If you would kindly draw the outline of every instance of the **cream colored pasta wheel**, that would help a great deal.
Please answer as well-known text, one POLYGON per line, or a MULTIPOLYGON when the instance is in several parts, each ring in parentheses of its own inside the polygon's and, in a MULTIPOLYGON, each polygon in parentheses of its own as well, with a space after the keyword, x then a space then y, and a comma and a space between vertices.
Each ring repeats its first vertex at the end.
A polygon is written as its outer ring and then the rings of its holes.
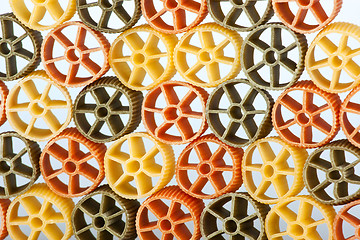
POLYGON ((308 155, 306 150, 289 145, 278 137, 269 137, 258 140, 249 146, 245 152, 242 163, 243 183, 251 197, 260 202, 268 204, 275 204, 280 200, 288 197, 297 195, 304 187, 303 177, 302 175, 305 162, 308 155), (270 186, 274 188, 276 195, 272 192, 270 186))
POLYGON ((8 121, 15 131, 16 131, 23 137, 36 141, 44 141, 56 136, 69 124, 72 115, 71 113, 72 105, 71 98, 66 88, 55 84, 46 74, 42 69, 41 71, 35 71, 17 83, 11 90, 8 96, 6 104, 6 112, 8 121), (26 96, 26 100, 24 100, 24 96, 26 96))
POLYGON ((71 225, 71 213, 74 207, 74 203, 71 199, 58 196, 53 192, 43 183, 35 185, 25 193, 14 199, 8 208, 6 221, 9 234, 11 239, 22 240, 29 240, 44 239, 44 234, 47 240, 65 240, 71 238, 73 231, 71 225), (22 227, 28 227, 31 231, 27 231, 22 227), (25 216, 23 211, 23 210, 25 210, 25 216))
POLYGON ((240 50, 242 42, 241 36, 235 31, 233 31, 214 23, 207 23, 196 27, 184 34, 175 48, 174 59, 176 69, 185 80, 197 86, 204 87, 214 87, 227 80, 234 78, 241 71, 240 60, 240 50), (220 43, 216 43, 214 39, 219 39, 220 43), (200 71, 205 69, 205 72, 200 71))
POLYGON ((128 30, 122 33, 113 43, 110 49, 109 58, 109 62, 112 69, 122 83, 129 88, 139 91, 151 89, 163 82, 172 78, 176 72, 173 60, 173 54, 174 48, 177 42, 177 38, 175 35, 162 33, 152 28, 148 25, 143 25, 128 30))
POLYGON ((286 198, 282 200, 271 209, 266 218, 265 225, 265 229, 269 240, 289 239, 302 240, 332 240, 332 224, 336 213, 333 207, 319 203, 309 196, 298 196, 296 197, 286 198))
POLYGON ((105 155, 105 175, 108 183, 115 193, 116 193, 122 197, 130 199, 135 199, 147 197, 161 189, 170 182, 174 174, 175 164, 175 160, 174 153, 170 145, 159 142, 146 133, 131 133, 114 142, 108 149, 105 155))
POLYGON ((305 66, 313 82, 320 88, 325 91, 333 93, 338 93, 351 90, 360 84, 360 63, 359 59, 360 51, 360 27, 354 24, 338 22, 339 23, 334 23, 326 27, 318 34, 309 47, 305 60, 305 66))
POLYGON ((32 29, 39 30, 39 31, 48 30, 55 27, 72 18, 75 13, 76 9, 76 0, 10 0, 10 5, 13 11, 16 16, 23 24, 32 29))

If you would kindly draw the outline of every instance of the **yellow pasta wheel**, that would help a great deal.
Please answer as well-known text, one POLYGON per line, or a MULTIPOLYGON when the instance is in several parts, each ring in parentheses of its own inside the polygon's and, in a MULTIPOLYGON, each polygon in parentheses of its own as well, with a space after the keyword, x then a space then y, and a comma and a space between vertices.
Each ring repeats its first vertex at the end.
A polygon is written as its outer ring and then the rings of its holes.
POLYGON ((360 84, 360 62, 358 57, 360 54, 360 27, 354 24, 338 22, 339 23, 334 23, 326 27, 319 33, 311 44, 306 55, 305 64, 307 70, 312 80, 319 88, 332 93, 338 93, 348 91, 360 84))
POLYGON ((31 140, 38 141, 44 141, 56 136, 69 124, 72 114, 72 103, 70 95, 66 88, 55 83, 47 76, 44 70, 33 72, 17 83, 11 90, 8 96, 6 104, 6 112, 8 121, 15 131, 16 131, 22 136, 31 140), (23 96, 25 95, 28 99, 28 100, 24 102, 23 96))
POLYGON ((152 28, 148 25, 143 25, 128 30, 122 33, 114 42, 111 47, 109 55, 109 62, 112 69, 121 82, 126 86, 134 90, 149 90, 161 83, 172 78, 176 72, 173 60, 173 51, 178 39, 175 35, 167 34, 162 33, 152 28))
POLYGON ((31 239, 32 240, 44 238, 40 236, 44 234, 48 240, 65 240, 70 238, 73 233, 71 225, 71 213, 74 207, 74 204, 72 200, 68 198, 64 198, 57 195, 49 189, 46 184, 36 184, 25 193, 19 196, 12 201, 8 209, 6 221, 9 234, 12 239, 21 240, 31 239), (25 225, 31 228, 31 232, 24 231, 20 226, 24 226, 25 225), (26 212, 26 215, 24 216, 23 208, 26 212), (63 225, 65 225, 65 229, 63 229, 63 225))
POLYGON ((14 13, 19 20, 25 25, 30 28, 41 31, 50 29, 55 27, 72 18, 75 13, 76 9, 76 0, 10 0, 10 5, 14 13), (49 14, 50 18, 43 19, 49 14))
POLYGON ((240 62, 240 50, 242 42, 241 36, 235 31, 230 30, 214 23, 208 23, 195 27, 184 34, 175 48, 174 58, 176 69, 185 80, 197 86, 204 87, 214 87, 225 81, 233 78, 237 76, 241 69, 240 62), (205 73, 201 71, 204 67, 205 73), (218 44, 216 40, 220 40, 218 44))
POLYGON ((298 194, 304 188, 303 175, 302 177, 304 165, 308 155, 306 150, 289 145, 278 137, 268 137, 256 141, 248 147, 244 155, 242 163, 243 183, 251 197, 260 202, 267 204, 274 204, 281 200, 298 194), (275 190, 275 195, 271 189, 271 185, 275 190))
POLYGON ((272 208, 266 217, 265 226, 266 233, 269 240, 289 239, 288 237, 298 240, 319 240, 332 239, 332 224, 335 217, 336 213, 332 206, 319 203, 309 196, 299 196, 283 199, 272 208), (283 222, 286 222, 285 230, 283 222))
POLYGON ((105 173, 109 186, 119 195, 125 198, 132 199, 144 198, 156 192, 169 183, 174 174, 175 164, 175 160, 174 153, 170 145, 159 142, 146 133, 132 133, 121 138, 112 144, 108 149, 105 155, 105 173))

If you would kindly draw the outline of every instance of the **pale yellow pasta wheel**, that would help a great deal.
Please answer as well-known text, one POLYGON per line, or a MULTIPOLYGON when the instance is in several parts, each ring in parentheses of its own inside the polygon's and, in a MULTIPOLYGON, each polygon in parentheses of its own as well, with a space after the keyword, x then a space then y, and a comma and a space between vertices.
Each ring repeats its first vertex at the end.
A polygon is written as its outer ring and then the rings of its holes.
POLYGON ((162 33, 154 29, 148 25, 143 25, 128 30, 122 33, 114 42, 111 47, 109 55, 109 62, 112 69, 121 82, 126 86, 134 90, 148 90, 167 80, 170 80, 176 72, 173 60, 173 51, 178 39, 175 35, 162 33), (130 54, 127 53, 130 49, 130 54))
POLYGON ((332 226, 336 213, 332 206, 319 203, 309 196, 298 196, 287 198, 282 200, 273 207, 268 214, 265 221, 265 228, 268 239, 271 240, 290 239, 289 238, 297 240, 332 240, 332 226), (283 222, 287 223, 283 231, 284 226, 283 222), (318 215, 320 211, 321 216, 318 215), (327 234, 324 232, 327 230, 327 234))
POLYGON ((71 120, 72 104, 71 98, 66 88, 55 83, 47 76, 44 70, 33 72, 17 83, 11 90, 8 96, 6 104, 6 112, 8 121, 15 131, 16 131, 23 137, 36 141, 45 141, 57 135, 63 130, 64 130, 71 120), (37 122, 42 122, 46 125, 37 125, 37 122), (28 98, 24 103, 24 94, 28 98), (46 85, 43 89, 39 85, 46 85))
POLYGON ((351 90, 360 84, 360 62, 358 57, 360 54, 360 27, 356 25, 348 23, 338 22, 339 23, 334 23, 326 27, 318 34, 309 47, 305 60, 305 66, 312 80, 317 86, 325 91, 333 93, 338 93, 351 90), (326 57, 320 57, 324 55, 326 57))
POLYGON ((32 29, 39 30, 39 31, 48 30, 55 27, 72 18, 75 13, 76 9, 76 0, 10 0, 10 5, 14 13, 19 20, 26 26, 32 29), (43 19, 48 13, 51 17, 52 21, 46 19, 46 24, 43 19), (34 6, 30 9, 29 6, 34 6))
POLYGON ((68 239, 72 236, 73 232, 71 225, 71 213, 74 207, 73 201, 69 198, 60 197, 53 192, 43 183, 39 184, 36 184, 25 193, 19 196, 12 201, 8 209, 6 221, 9 234, 12 239, 21 240, 30 240, 43 239, 39 237, 41 233, 45 235, 48 240, 64 240, 68 239), (23 231, 25 230, 19 226, 29 226, 32 232, 23 231), (26 213, 24 217, 24 211, 20 209, 24 209, 26 213), (63 225, 65 225, 65 229, 63 229, 63 225))
POLYGON ((105 165, 105 176, 110 187, 119 195, 125 198, 131 199, 135 199, 147 197, 161 189, 170 182, 174 174, 175 164, 175 159, 173 150, 170 145, 159 142, 146 133, 131 133, 114 142, 108 149, 105 155, 104 163, 105 165))
POLYGON ((242 42, 242 38, 236 31, 230 30, 214 23, 206 23, 190 30, 184 34, 175 48, 174 58, 176 69, 185 80, 197 86, 204 87, 214 87, 225 81, 233 78, 237 76, 241 69, 240 62, 240 50, 242 42), (200 72, 205 67, 206 74, 200 72), (215 39, 221 42, 216 43, 215 39), (191 59, 195 62, 193 63, 190 59, 191 59))
POLYGON ((308 155, 307 150, 291 146, 278 137, 268 137, 256 141, 248 147, 244 155, 242 163, 243 183, 251 197, 260 202, 267 204, 275 204, 280 200, 289 197, 294 196, 300 192, 304 187, 303 176, 302 176, 304 165, 308 155), (276 195, 272 194, 270 187, 271 186, 275 189, 276 195), (256 182, 260 180, 260 184, 256 182))

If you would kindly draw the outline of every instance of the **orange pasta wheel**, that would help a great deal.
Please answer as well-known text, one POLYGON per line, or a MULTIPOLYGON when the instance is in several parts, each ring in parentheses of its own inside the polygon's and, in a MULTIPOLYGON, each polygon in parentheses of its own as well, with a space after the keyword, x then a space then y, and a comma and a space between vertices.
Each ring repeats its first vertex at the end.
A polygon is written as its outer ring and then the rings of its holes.
POLYGON ((187 31, 200 23, 206 16, 208 12, 207 9, 207 0, 188 0, 184 1, 174 0, 142 0, 142 11, 143 15, 152 27, 158 30, 168 34, 172 34, 181 33, 187 31), (160 9, 162 10, 157 10, 160 5, 164 5, 160 9), (168 18, 171 13, 172 17, 168 18))
POLYGON ((313 148, 322 146, 331 141, 340 129, 339 113, 341 101, 338 95, 326 92, 318 88, 310 81, 302 81, 297 83, 290 88, 284 91, 277 100, 274 105, 272 115, 273 125, 279 136, 292 145, 303 148, 313 148), (332 117, 324 117, 327 114, 332 117))
POLYGON ((145 127, 152 136, 165 143, 170 144, 182 144, 190 142, 200 136, 208 127, 205 117, 205 107, 208 96, 208 94, 204 89, 197 87, 185 82, 174 81, 170 81, 162 84, 150 91, 144 98, 142 109, 142 116, 145 127), (171 127, 175 127, 176 131, 168 131, 171 127), (187 92, 185 96, 181 97, 183 92, 187 92))
POLYGON ((110 48, 110 44, 103 34, 90 28, 81 22, 67 22, 52 30, 45 38, 42 45, 41 57, 45 70, 52 79, 54 81, 61 85, 69 87, 77 87, 86 85, 98 79, 109 70, 108 53, 110 48), (72 30, 76 30, 75 39, 73 41, 73 35, 72 30), (62 47, 57 50, 55 43, 60 45, 62 47), (64 51, 60 56, 57 55, 57 51, 64 51))
POLYGON ((328 24, 336 17, 340 10, 342 5, 343 0, 272 0, 273 6, 275 12, 282 22, 292 29, 297 32, 304 33, 309 33, 314 32, 322 28, 328 24))
POLYGON ((197 240, 201 238, 200 229, 200 216, 205 204, 199 199, 194 198, 181 191, 178 186, 171 186, 161 190, 150 197, 141 205, 138 211, 136 221, 136 226, 139 238, 143 240, 173 239, 182 240, 197 240), (194 227, 187 227, 189 223, 194 227), (155 219, 151 216, 151 215, 155 215, 155 219))
POLYGON ((104 178, 104 165, 103 161, 106 149, 105 145, 101 143, 95 143, 85 138, 76 128, 68 128, 61 133, 61 134, 50 141, 45 147, 40 158, 40 169, 45 180, 48 185, 56 194, 66 197, 78 197, 89 193, 95 189, 101 182, 104 178), (62 164, 60 168, 58 167, 59 163, 62 164), (66 145, 62 144, 66 141, 66 145), (91 161, 93 158, 95 161, 91 161))
POLYGON ((231 147, 222 142, 212 134, 210 135, 202 136, 188 145, 179 156, 176 167, 176 179, 181 189, 193 197, 204 199, 214 198, 226 193, 235 191, 242 185, 241 174, 241 161, 243 154, 243 149, 231 147), (195 181, 191 181, 189 176, 196 176, 197 177, 195 181), (205 189, 205 185, 209 182, 211 187, 205 189), (196 157, 191 157, 192 152, 196 152, 196 157), (225 176, 231 175, 231 179, 229 181, 225 176), (209 148, 215 146, 216 150, 209 148))

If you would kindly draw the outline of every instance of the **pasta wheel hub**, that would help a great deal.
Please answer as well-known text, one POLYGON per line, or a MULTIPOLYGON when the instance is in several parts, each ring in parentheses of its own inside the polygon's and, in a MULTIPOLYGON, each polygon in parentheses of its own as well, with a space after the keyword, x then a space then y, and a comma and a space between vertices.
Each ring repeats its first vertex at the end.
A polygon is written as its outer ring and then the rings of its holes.
POLYGON ((237 223, 236 219, 234 219, 230 217, 231 218, 225 219, 224 224, 224 229, 226 233, 230 235, 234 235, 237 234, 239 226, 237 223))
POLYGON ((275 166, 273 166, 269 164, 270 165, 264 165, 264 177, 269 179, 269 180, 274 177, 274 174, 276 171, 274 167, 275 166))
MULTIPOLYGON (((82 61, 84 57, 80 48, 75 46, 71 46, 65 50, 65 56, 67 61, 71 64, 75 64, 79 62, 79 60, 82 61)), ((86 50, 85 48, 84 50, 86 50)))
MULTIPOLYGON (((110 1, 108 0, 98 0, 98 6, 102 9, 106 11, 108 11, 112 10, 113 6, 111 3, 111 0, 110 1)), ((116 1, 112 1, 116 3, 117 2, 123 3, 122 1, 118 1, 114 0, 116 1)))
POLYGON ((106 220, 102 217, 100 216, 98 216, 94 218, 93 223, 94 228, 98 231, 100 230, 101 231, 107 224, 106 225, 106 220))
POLYGON ((138 160, 140 159, 130 159, 126 164, 126 171, 130 174, 128 175, 135 176, 138 174, 138 173, 141 168, 142 170, 142 165, 140 161, 138 160))
POLYGON ((174 0, 165 0, 164 2, 164 6, 169 10, 173 12, 173 11, 177 11, 179 8, 180 7, 178 1, 174 0))
POLYGON ((35 216, 31 218, 30 223, 32 229, 42 230, 40 229, 42 228, 44 224, 40 217, 35 216))
POLYGON ((266 61, 269 66, 274 66, 279 64, 280 60, 280 54, 279 54, 277 49, 269 48, 266 52, 265 51, 263 56, 265 63, 266 61))
POLYGON ((212 53, 207 50, 203 50, 203 51, 199 53, 198 57, 199 61, 200 61, 206 64, 207 63, 211 62, 212 58, 212 53))
POLYGON ((212 168, 210 164, 206 162, 205 162, 201 164, 200 165, 198 169, 198 174, 203 175, 211 175, 213 169, 212 168))
POLYGON ((105 106, 99 105, 101 106, 98 106, 95 110, 96 117, 100 119, 107 119, 109 116, 109 112, 106 106, 105 106))
POLYGON ((34 116, 35 117, 39 117, 43 116, 46 112, 45 109, 45 104, 40 100, 38 101, 34 101, 31 103, 30 104, 30 114, 34 116))
POLYGON ((348 177, 353 175, 355 172, 354 168, 352 167, 348 168, 347 166, 351 164, 347 163, 342 166, 344 167, 330 169, 327 173, 328 176, 327 176, 330 181, 334 183, 342 182, 344 179, 348 177))
POLYGON ((318 0, 298 0, 297 2, 299 7, 304 8, 302 9, 307 9, 311 8, 314 4, 316 2, 318 2, 318 0))
POLYGON ((301 112, 296 115, 297 120, 299 124, 300 125, 304 127, 310 125, 311 125, 312 121, 312 116, 308 113, 305 111, 303 112, 301 112))
POLYGON ((303 236, 304 234, 306 237, 305 231, 306 227, 305 229, 301 224, 297 223, 291 223, 293 224, 289 224, 288 229, 289 227, 288 232, 289 232, 291 236, 292 234, 294 238, 297 239, 303 236))
POLYGON ((235 104, 231 106, 230 107, 228 112, 230 117, 236 122, 242 122, 244 120, 244 116, 247 114, 244 115, 243 112, 248 112, 244 108, 242 104, 235 104))
POLYGON ((13 51, 12 47, 13 48, 12 44, 8 41, 7 42, 4 38, 4 41, 0 43, 0 54, 5 57, 9 55, 10 55, 11 51, 12 53, 13 51))
POLYGON ((341 53, 338 54, 335 54, 329 57, 329 63, 334 70, 340 70, 347 64, 348 60, 345 55, 343 57, 341 53))
POLYGON ((64 163, 64 168, 65 172, 69 175, 75 175, 77 174, 78 166, 79 165, 77 165, 73 162, 71 161, 73 160, 70 160, 64 163))
POLYGON ((183 110, 182 112, 181 106, 169 106, 165 108, 164 107, 164 111, 163 116, 166 121, 171 122, 175 122, 179 121, 179 117, 180 119, 183 114, 183 110))
POLYGON ((234 7, 239 8, 241 8, 249 4, 248 2, 251 2, 251 0, 250 1, 248 0, 242 1, 244 0, 230 0, 231 4, 235 5, 234 6, 234 7))
POLYGON ((171 221, 165 218, 165 219, 160 220, 159 222, 159 226, 162 231, 162 232, 167 233, 165 232, 170 232, 172 230, 172 226, 171 221))
POLYGON ((33 3, 39 6, 43 6, 47 5, 50 0, 31 0, 33 3))
POLYGON ((3 158, 0 162, 0 174, 3 175, 7 175, 11 173, 11 171, 13 168, 12 160, 9 158, 3 158))
POLYGON ((144 53, 140 52, 135 52, 132 56, 132 60, 133 64, 138 65, 142 65, 147 64, 147 57, 144 53))

